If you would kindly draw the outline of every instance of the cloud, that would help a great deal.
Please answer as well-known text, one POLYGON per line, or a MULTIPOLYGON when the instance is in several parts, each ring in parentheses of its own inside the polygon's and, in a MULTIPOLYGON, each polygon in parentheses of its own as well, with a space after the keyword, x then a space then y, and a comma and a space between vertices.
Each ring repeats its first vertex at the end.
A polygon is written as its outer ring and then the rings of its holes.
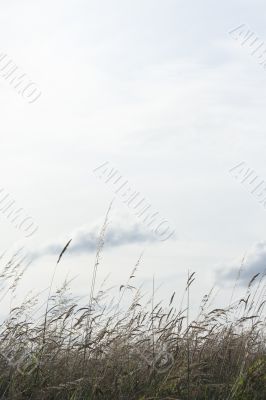
MULTIPOLYGON (((84 226, 77 229, 68 236, 66 237, 47 244, 35 251, 30 252, 33 260, 48 255, 59 255, 62 250, 69 239, 72 239, 71 243, 66 251, 71 254, 79 254, 92 253, 97 249, 99 237, 103 221, 101 221, 89 226, 84 226)), ((105 236, 105 247, 118 247, 124 245, 142 243, 149 243, 157 241, 156 237, 143 226, 139 223, 132 223, 125 217, 114 216, 109 220, 105 236)))
POLYGON ((218 269, 216 275, 217 279, 221 285, 227 281, 234 281, 238 278, 239 284, 243 286, 247 285, 254 275, 260 273, 261 277, 265 277, 266 271, 266 241, 262 241, 255 244, 251 249, 245 256, 241 268, 241 262, 237 263, 233 263, 227 268, 218 269))

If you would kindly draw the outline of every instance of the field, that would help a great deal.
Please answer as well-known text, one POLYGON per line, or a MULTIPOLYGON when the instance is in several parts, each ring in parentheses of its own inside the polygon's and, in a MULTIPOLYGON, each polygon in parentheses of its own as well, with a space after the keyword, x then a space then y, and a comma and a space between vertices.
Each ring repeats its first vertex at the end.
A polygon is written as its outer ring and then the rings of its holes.
MULTIPOLYGON (((188 277, 184 290, 183 303, 179 308, 174 307, 175 292, 167 299, 167 307, 155 302, 154 290, 146 301, 140 290, 133 285, 140 259, 125 284, 118 288, 118 296, 115 300, 106 289, 95 292, 96 276, 104 243, 103 236, 99 243, 92 279, 89 302, 83 307, 71 295, 67 281, 53 294, 53 283, 57 267, 67 247, 63 250, 58 259, 51 282, 46 304, 40 304, 38 297, 29 298, 19 307, 13 309, 7 319, 1 323, 0 346, 1 359, 0 368, 0 395, 2 400, 38 399, 79 400, 105 399, 146 400, 150 399, 229 400, 262 400, 266 398, 266 361, 265 338, 265 293, 264 276, 257 274, 248 284, 245 296, 224 308, 212 309, 212 291, 201 300, 199 316, 190 321, 190 295, 196 275, 192 273, 188 277), (132 301, 125 307, 124 299, 131 297, 132 301), (36 310, 45 310, 39 314, 36 318, 36 310)), ((18 273, 19 266, 11 262, 4 268, 1 279, 16 277, 9 290, 14 290, 20 277, 18 273)))

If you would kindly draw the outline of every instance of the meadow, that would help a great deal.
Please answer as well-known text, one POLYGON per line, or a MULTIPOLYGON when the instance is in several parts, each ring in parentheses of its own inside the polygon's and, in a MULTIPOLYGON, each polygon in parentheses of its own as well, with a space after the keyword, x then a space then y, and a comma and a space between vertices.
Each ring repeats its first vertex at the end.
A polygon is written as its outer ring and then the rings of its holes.
MULTIPOLYGON (((41 304, 39 296, 28 298, 18 307, 13 308, 7 318, 0 325, 0 400, 28 399, 37 400, 96 400, 100 399, 129 400, 266 400, 266 359, 265 336, 265 290, 264 275, 256 274, 247 285, 245 295, 223 308, 214 308, 212 289, 199 303, 199 312, 196 318, 190 319, 190 298, 194 280, 201 277, 191 273, 184 284, 183 300, 179 307, 175 306, 176 293, 171 293, 163 304, 155 301, 154 288, 148 299, 143 295, 142 289, 134 285, 140 261, 139 259, 127 281, 117 289, 116 299, 108 289, 99 288, 96 292, 96 278, 104 243, 105 227, 101 233, 91 282, 89 302, 81 306, 79 300, 71 295, 70 283, 66 281, 58 290, 53 288, 56 270, 70 242, 65 247, 59 256, 52 276, 47 301, 41 304), (129 297, 130 303, 125 305, 129 297)), ((22 276, 19 272, 20 265, 11 261, 2 268, 1 280, 13 278, 8 290, 13 292, 22 276)))

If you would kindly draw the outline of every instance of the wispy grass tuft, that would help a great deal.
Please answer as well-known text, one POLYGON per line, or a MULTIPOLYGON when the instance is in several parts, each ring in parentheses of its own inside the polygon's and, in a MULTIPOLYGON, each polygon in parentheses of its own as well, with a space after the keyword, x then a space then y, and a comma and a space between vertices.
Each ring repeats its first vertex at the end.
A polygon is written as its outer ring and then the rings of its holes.
MULTIPOLYGON (((189 310, 190 293, 193 289, 194 273, 189 274, 185 290, 187 301, 185 306, 175 307, 175 291, 166 300, 167 307, 156 301, 154 283, 150 298, 145 300, 142 290, 133 284, 142 259, 141 255, 128 280, 117 288, 117 300, 111 297, 110 292, 101 288, 97 293, 95 283, 108 220, 109 209, 100 236, 88 304, 81 306, 79 300, 72 297, 68 281, 62 287, 49 295, 43 315, 36 317, 36 310, 40 309, 37 297, 28 298, 24 303, 10 311, 10 316, 0 325, 0 400, 53 400, 96 400, 100 399, 129 400, 175 399, 186 400, 262 400, 266 400, 265 293, 262 277, 256 274, 249 283, 245 296, 221 308, 212 308, 213 296, 212 291, 202 299, 198 316, 191 321, 189 310), (123 301, 127 295, 127 303, 123 301)), ((8 264, 1 276, 14 277, 14 270, 20 268, 8 264)), ((58 262, 67 250, 70 241, 60 254, 58 262)))

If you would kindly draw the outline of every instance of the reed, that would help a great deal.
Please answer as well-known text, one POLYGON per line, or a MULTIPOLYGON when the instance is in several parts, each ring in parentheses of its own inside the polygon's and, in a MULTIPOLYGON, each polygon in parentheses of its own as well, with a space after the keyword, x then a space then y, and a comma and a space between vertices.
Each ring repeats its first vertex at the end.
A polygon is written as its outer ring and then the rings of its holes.
MULTIPOLYGON (((167 307, 156 301, 154 282, 150 298, 146 301, 141 289, 134 286, 134 281, 141 259, 136 264, 127 282, 117 289, 117 303, 108 290, 96 290, 95 282, 104 243, 104 234, 107 223, 107 218, 100 236, 88 305, 83 305, 71 295, 69 282, 65 282, 59 290, 52 294, 53 275, 43 314, 36 317, 36 310, 43 309, 39 299, 33 296, 14 309, 0 327, 0 400, 26 399, 39 400, 96 400, 100 399, 149 400, 155 399, 204 400, 265 400, 266 396, 265 295, 264 277, 260 275, 254 276, 247 287, 245 296, 219 309, 211 308, 213 297, 212 291, 202 300, 199 315, 193 320, 189 311, 190 293, 193 289, 194 274, 189 275, 184 292, 187 296, 186 306, 175 307, 175 293, 170 294, 167 307), (122 301, 127 296, 132 299, 126 308, 122 301)), ((3 272, 10 279, 10 264, 3 272)), ((60 254, 58 262, 67 250, 70 241, 60 254)), ((11 281, 10 290, 14 287, 11 281)))

